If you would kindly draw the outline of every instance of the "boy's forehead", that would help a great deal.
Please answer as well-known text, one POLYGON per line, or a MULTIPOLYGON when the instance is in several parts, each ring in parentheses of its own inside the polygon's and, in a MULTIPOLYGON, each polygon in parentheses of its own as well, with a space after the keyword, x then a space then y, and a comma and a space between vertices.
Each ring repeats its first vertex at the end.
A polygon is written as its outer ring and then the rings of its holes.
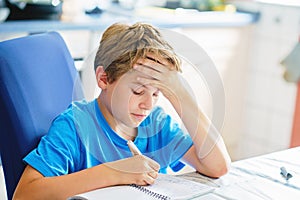
POLYGON ((138 88, 142 87, 148 90, 152 90, 155 91, 159 90, 158 88, 154 87, 151 85, 150 84, 144 85, 136 80, 137 79, 131 79, 133 80, 129 80, 128 85, 131 87, 138 88))
POLYGON ((136 70, 132 69, 128 71, 122 75, 119 79, 119 81, 120 81, 126 84, 138 84, 137 79, 140 74, 136 71, 136 70))
POLYGON ((128 85, 130 87, 134 87, 134 88, 138 87, 142 87, 149 90, 153 90, 155 91, 159 90, 158 88, 154 87, 153 86, 149 84, 145 85, 141 84, 137 79, 140 75, 141 77, 141 73, 133 69, 131 70, 130 70, 121 76, 119 80, 123 83, 122 84, 128 85))

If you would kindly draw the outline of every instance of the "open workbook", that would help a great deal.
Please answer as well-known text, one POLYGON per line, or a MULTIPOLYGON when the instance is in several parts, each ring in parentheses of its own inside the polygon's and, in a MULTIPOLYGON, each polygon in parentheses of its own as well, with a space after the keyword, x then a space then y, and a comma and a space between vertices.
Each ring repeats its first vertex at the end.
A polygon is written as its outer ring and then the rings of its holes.
POLYGON ((192 181, 182 178, 171 175, 160 174, 153 185, 146 186, 130 185, 120 186, 116 186, 99 189, 71 197, 69 200, 96 200, 101 199, 118 200, 122 199, 139 200, 169 200, 190 199, 210 192, 215 189, 210 186, 192 181))

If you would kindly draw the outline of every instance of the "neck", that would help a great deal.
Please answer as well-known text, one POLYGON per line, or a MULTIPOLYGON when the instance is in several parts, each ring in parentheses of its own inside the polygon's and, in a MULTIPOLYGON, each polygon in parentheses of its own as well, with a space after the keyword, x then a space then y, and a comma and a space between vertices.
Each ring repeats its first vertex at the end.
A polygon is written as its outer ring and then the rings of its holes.
POLYGON ((113 116, 110 110, 107 106, 105 101, 100 95, 97 99, 97 102, 100 109, 104 117, 111 128, 121 137, 126 140, 134 140, 137 134, 137 128, 132 128, 118 122, 113 116))

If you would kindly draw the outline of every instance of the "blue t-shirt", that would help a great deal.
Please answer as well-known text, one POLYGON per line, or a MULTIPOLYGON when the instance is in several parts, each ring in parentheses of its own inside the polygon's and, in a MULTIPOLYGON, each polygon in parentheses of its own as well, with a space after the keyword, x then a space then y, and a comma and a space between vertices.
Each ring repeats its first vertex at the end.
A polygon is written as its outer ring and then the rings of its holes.
MULTIPOLYGON (((99 109, 97 101, 88 102, 84 101, 78 102, 73 102, 66 111, 59 115, 53 122, 47 135, 43 136, 37 148, 30 152, 23 160, 37 170, 46 177, 53 176, 63 175, 75 172, 98 165, 102 163, 118 160, 132 156, 132 155, 127 145, 127 141, 115 133, 110 127, 99 109)), ((159 107, 155 107, 149 116, 142 122, 138 128, 138 134, 134 141, 135 144, 141 152, 159 163, 161 167, 160 172, 165 174, 167 167, 171 167, 175 171, 179 170, 185 165, 178 160, 187 152, 192 145, 192 141, 189 135, 183 132, 177 123, 159 107)))

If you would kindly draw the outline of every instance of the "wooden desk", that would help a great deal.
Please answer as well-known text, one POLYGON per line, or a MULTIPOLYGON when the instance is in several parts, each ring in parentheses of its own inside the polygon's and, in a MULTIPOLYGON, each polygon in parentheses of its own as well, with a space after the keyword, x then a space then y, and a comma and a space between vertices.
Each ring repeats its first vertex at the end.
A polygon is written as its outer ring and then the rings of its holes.
POLYGON ((196 200, 230 200, 234 199, 239 200, 243 199, 250 200, 293 200, 300 199, 300 147, 290 149, 286 150, 261 156, 234 162, 230 171, 228 174, 218 179, 211 179, 193 172, 181 175, 182 177, 210 185, 216 188, 213 192, 195 199, 196 200), (285 167, 289 173, 291 173, 293 177, 287 181, 280 173, 280 167, 285 167))

